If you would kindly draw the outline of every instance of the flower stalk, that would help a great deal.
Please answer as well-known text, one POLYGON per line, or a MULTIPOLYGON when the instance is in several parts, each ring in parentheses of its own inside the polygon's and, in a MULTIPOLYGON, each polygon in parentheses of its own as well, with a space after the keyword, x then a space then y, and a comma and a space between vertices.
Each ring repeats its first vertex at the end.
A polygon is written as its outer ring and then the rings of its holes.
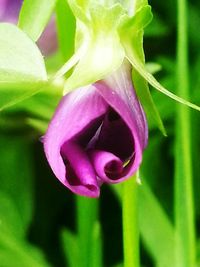
MULTIPOLYGON (((191 267, 195 266, 195 247, 194 212, 192 180, 191 135, 191 127, 190 110, 186 107, 178 104, 177 108, 176 131, 176 140, 175 153, 176 157, 175 162, 175 214, 176 236, 176 250, 175 252, 176 258, 175 267, 191 267)), ((185 99, 189 97, 189 80, 188 57, 188 47, 187 24, 187 0, 178 0, 178 30, 177 63, 177 88, 178 94, 182 95, 185 99)))
POLYGON ((123 228, 123 237, 124 259, 124 267, 138 267, 140 266, 139 253, 139 239, 138 206, 138 184, 136 179, 136 175, 130 179, 126 181, 123 185, 122 202, 122 206, 123 228))
POLYGON ((97 199, 93 199, 77 196, 76 198, 77 210, 76 208, 77 214, 77 222, 78 238, 79 252, 80 250, 79 266, 82 267, 92 267, 93 265, 93 256, 91 252, 92 249, 94 244, 93 236, 93 232, 95 227, 98 220, 98 201, 97 199))

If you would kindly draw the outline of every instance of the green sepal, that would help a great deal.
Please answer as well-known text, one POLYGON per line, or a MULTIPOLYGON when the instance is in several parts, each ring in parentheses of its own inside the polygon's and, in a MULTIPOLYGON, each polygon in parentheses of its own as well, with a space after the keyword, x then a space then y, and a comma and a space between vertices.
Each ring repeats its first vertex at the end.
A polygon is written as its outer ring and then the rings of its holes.
POLYGON ((149 24, 152 19, 151 7, 149 5, 145 5, 138 10, 135 15, 131 18, 127 16, 126 20, 120 29, 120 33, 121 41, 124 47, 126 52, 126 56, 133 66, 133 75, 132 75, 134 87, 139 98, 144 108, 147 115, 148 119, 154 121, 163 134, 166 136, 166 132, 158 111, 154 103, 149 90, 148 84, 145 78, 139 73, 137 68, 133 65, 133 61, 136 56, 141 65, 145 66, 145 61, 143 47, 143 31, 145 27, 149 24))
MULTIPOLYGON (((126 56, 132 65, 134 69, 134 75, 137 75, 137 73, 156 89, 176 101, 200 111, 200 107, 196 105, 191 103, 188 101, 177 96, 163 87, 145 67, 144 61, 143 44, 143 30, 146 25, 150 22, 152 18, 151 7, 147 5, 140 8, 133 18, 127 18, 127 21, 123 25, 120 31, 121 41, 126 52, 126 56)), ((141 82, 139 87, 135 88, 146 111, 148 115, 153 117, 157 122, 157 124, 164 134, 165 134, 163 126, 161 120, 157 111, 154 105, 149 92, 147 86, 143 86, 142 86, 141 82)), ((142 78, 139 79, 142 80, 142 78)))
MULTIPOLYGON (((68 1, 73 3, 72 10, 78 18, 77 25, 78 29, 77 30, 76 42, 77 52, 72 58, 77 58, 71 66, 77 63, 72 74, 66 82, 64 93, 66 93, 78 87, 93 83, 105 77, 119 68, 123 61, 125 56, 124 49, 121 44, 117 30, 126 12, 124 8, 119 4, 115 4, 109 7, 101 5, 95 2, 89 5, 86 13, 83 12, 85 7, 85 4, 82 8, 79 6, 74 4, 74 1, 68 1)), ((70 68, 66 68, 67 72, 70 68)), ((66 72, 63 70, 62 74, 66 72)))

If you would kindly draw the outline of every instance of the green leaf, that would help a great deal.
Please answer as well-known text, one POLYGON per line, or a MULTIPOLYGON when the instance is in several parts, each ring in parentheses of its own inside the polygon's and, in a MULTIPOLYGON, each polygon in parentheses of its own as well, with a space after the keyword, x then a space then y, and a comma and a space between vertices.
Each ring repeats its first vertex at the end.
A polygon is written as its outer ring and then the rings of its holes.
MULTIPOLYGON (((25 234, 32 217, 33 207, 32 196, 33 198, 33 178, 32 171, 33 169, 31 153, 31 146, 28 140, 24 138, 10 136, 2 133, 0 136, 0 152, 1 156, 0 167, 0 182, 1 186, 0 189, 3 193, 8 195, 10 199, 8 203, 5 202, 4 206, 9 204, 11 201, 15 204, 15 206, 18 210, 21 219, 20 223, 19 232, 21 227, 23 228, 23 233, 25 234)), ((9 216, 11 216, 10 212, 11 208, 7 210, 9 216)), ((14 227, 15 220, 10 220, 10 224, 13 222, 14 227)), ((16 220, 16 224, 19 225, 18 221, 17 217, 16 220)), ((6 209, 3 210, 6 211, 6 209)))
POLYGON ((16 111, 24 111, 29 114, 30 114, 30 116, 35 118, 39 118, 47 122, 51 119, 59 102, 62 97, 62 89, 52 85, 49 85, 43 90, 37 94, 31 97, 11 108, 9 108, 9 110, 16 111))
POLYGON ((66 262, 68 263, 69 267, 80 266, 79 252, 78 241, 75 235, 66 229, 62 231, 62 236, 61 234, 63 246, 64 252, 65 257, 66 255, 66 262))
POLYGON ((20 238, 21 238, 24 236, 24 232, 22 219, 19 213, 14 205, 12 198, 7 194, 1 191, 0 192, 0 204, 1 202, 0 209, 0 226, 1 232, 5 232, 8 235, 14 236, 20 238))
POLYGON ((11 135, 1 133, 0 138, 0 152, 1 156, 0 167, 0 230, 0 262, 2 267, 18 266, 23 267, 44 267, 49 266, 44 258, 42 252, 29 244, 26 239, 27 231, 30 225, 33 213, 33 169, 31 153, 31 144, 23 137, 15 137, 11 135))
POLYGON ((200 266, 200 239, 198 239, 197 242, 197 262, 200 266))
POLYGON ((48 122, 46 121, 41 120, 41 119, 40 119, 31 118, 27 119, 27 124, 30 125, 30 126, 38 131, 40 132, 38 133, 45 134, 46 131, 48 126, 48 122))
POLYGON ((1 23, 0 26, 0 83, 5 82, 10 82, 29 81, 29 80, 33 81, 37 80, 38 81, 43 81, 47 80, 47 76, 43 58, 39 50, 35 44, 27 35, 14 25, 6 23, 1 23))
POLYGON ((47 87, 48 87, 48 84, 43 82, 20 82, 12 83, 0 82, 0 111, 1 111, 22 101, 30 97, 47 87))
POLYGON ((19 20, 18 24, 20 28, 30 36, 32 40, 37 41, 43 31, 49 20, 55 6, 57 0, 33 0, 35 1, 29 0, 24 0, 20 13, 19 18, 19 20))
POLYGON ((91 267, 103 267, 103 260, 102 243, 102 239, 101 226, 99 222, 97 221, 96 221, 93 226, 92 233, 92 238, 91 255, 91 267))
POLYGON ((34 94, 40 90, 47 81, 47 76, 44 61, 42 56, 39 50, 35 44, 27 35, 14 25, 5 23, 1 23, 0 26, 0 96, 0 110, 6 107, 14 104, 34 94))
POLYGON ((140 208, 139 217, 139 222, 141 234, 147 248, 153 257, 156 263, 156 267, 163 267, 174 266, 174 259, 175 237, 175 232, 171 222, 165 212, 160 205, 158 201, 151 191, 147 183, 143 183, 139 190, 139 204, 140 208), (158 240, 161 240, 158 247, 158 240))
MULTIPOLYGON (((62 241, 67 263, 68 263, 69 267, 79 266, 83 266, 83 262, 80 260, 80 256, 82 252, 82 249, 80 252, 80 244, 77 242, 79 241, 78 237, 66 229, 62 231, 62 241)), ((88 248, 90 252, 89 255, 90 255, 88 260, 91 267, 101 267, 103 266, 102 259, 102 243, 101 228, 99 222, 97 222, 92 226, 91 233, 91 243, 90 243, 88 248)), ((86 251, 83 247, 83 251, 85 252, 86 251)))

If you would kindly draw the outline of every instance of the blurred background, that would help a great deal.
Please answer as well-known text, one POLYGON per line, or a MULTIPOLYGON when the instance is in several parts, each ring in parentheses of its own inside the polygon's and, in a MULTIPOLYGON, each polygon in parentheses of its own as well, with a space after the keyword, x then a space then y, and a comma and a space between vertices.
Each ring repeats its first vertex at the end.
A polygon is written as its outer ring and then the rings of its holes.
MULTIPOLYGON (((59 89, 56 94, 51 94, 46 90, 16 105, 6 109, 0 113, 0 251, 0 267, 44 267, 48 266, 61 267, 67 266, 79 267, 76 263, 77 254, 82 252, 78 246, 77 215, 77 198, 56 179, 46 161, 41 140, 50 119, 61 96, 59 89)), ((164 137, 153 122, 149 121, 149 143, 144 155, 141 171, 142 184, 140 190, 139 212, 141 240, 141 266, 146 267, 170 267, 168 260, 173 253, 170 245, 172 241, 174 218, 173 198, 174 188, 174 149, 175 137, 178 130, 175 125, 177 103, 151 88, 151 92, 165 125, 168 137, 164 137)), ((144 46, 147 64, 150 70, 163 85, 176 94, 176 53, 177 15, 176 4, 173 0, 165 1, 152 0, 148 2, 152 7, 154 18, 150 25, 145 29, 144 46)), ((98 257, 102 257, 101 265, 105 267, 116 267, 122 266, 123 256, 120 190, 121 185, 112 186, 102 185, 101 196, 98 200, 90 200, 99 204, 99 221, 96 226, 97 232, 96 238, 98 246, 95 251, 91 244, 91 253, 96 251, 98 257)), ((200 37, 198 29, 200 24, 200 2, 195 0, 189 0, 189 59, 190 81, 190 100, 200 106, 200 73, 200 37)), ((195 207, 195 219, 197 238, 197 248, 200 267, 200 175, 199 153, 200 147, 200 113, 191 110, 192 128, 192 151, 195 207)), ((39 45, 44 52, 46 65, 50 74, 58 69, 73 52, 67 50, 65 55, 61 54, 59 47, 59 37, 56 33, 55 23, 59 23, 55 15, 48 26, 51 33, 51 49, 44 49, 44 41, 39 40, 39 45)), ((73 41, 74 27, 74 21, 72 16, 70 27, 72 32, 68 39, 73 41)))

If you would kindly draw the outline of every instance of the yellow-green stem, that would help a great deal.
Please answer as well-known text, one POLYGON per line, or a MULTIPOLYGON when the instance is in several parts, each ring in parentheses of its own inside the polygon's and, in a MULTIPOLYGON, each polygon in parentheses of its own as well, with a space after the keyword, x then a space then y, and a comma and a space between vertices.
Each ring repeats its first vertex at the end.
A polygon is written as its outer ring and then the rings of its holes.
MULTIPOLYGON (((186 107, 182 105, 177 105, 176 128, 175 158, 175 214, 176 236, 176 258, 175 267, 195 267, 195 238, 193 195, 192 180, 192 161, 191 157, 192 153, 191 148, 191 129, 190 110, 186 107)), ((188 57, 188 47, 187 24, 187 0, 178 0, 178 21, 177 56, 177 94, 182 96, 184 98, 189 98, 189 80, 188 57)))
POLYGON ((123 227, 123 236, 124 258, 124 267, 138 267, 140 266, 139 259, 139 238, 138 215, 138 185, 136 181, 136 177, 134 176, 123 184, 122 205, 123 227))

